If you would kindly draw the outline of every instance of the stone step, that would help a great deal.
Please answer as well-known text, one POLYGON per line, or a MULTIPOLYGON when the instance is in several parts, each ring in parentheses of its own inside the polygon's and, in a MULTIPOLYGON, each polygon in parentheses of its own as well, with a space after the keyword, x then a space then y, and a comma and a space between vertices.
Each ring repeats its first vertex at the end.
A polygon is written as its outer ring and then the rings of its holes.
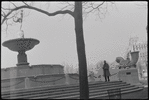
MULTIPOLYGON (((45 86, 43 90, 42 87, 41 87, 37 89, 37 88, 33 90, 24 91, 19 90, 19 92, 14 93, 10 92, 5 95, 3 93, 2 98, 14 99, 18 99, 20 98, 25 99, 29 98, 27 99, 43 99, 41 98, 46 99, 44 98, 49 99, 47 98, 52 99, 56 99, 54 98, 58 99, 61 98, 59 99, 67 98, 65 99, 69 98, 67 99, 75 98, 79 98, 79 88, 78 84, 74 84, 76 85, 69 85, 65 86, 65 85, 59 87, 54 86, 54 87, 47 86, 48 89, 47 90, 45 86)), ((138 87, 133 85, 127 84, 126 82, 118 81, 114 81, 112 82, 99 82, 89 83, 89 88, 90 98, 95 98, 101 96, 99 97, 104 96, 108 95, 107 94, 107 90, 110 89, 121 88, 122 91, 120 92, 125 93, 124 91, 130 92, 129 91, 133 90, 137 91, 142 89, 138 87)))
MULTIPOLYGON (((43 90, 39 91, 26 92, 20 93, 13 93, 9 95, 8 94, 6 95, 2 95, 2 97, 6 98, 7 97, 11 97, 9 96, 13 97, 18 96, 16 97, 21 96, 27 95, 27 96, 39 94, 44 94, 42 93, 46 94, 45 93, 51 94, 56 93, 56 94, 61 93, 61 91, 65 92, 66 91, 70 91, 68 92, 72 91, 77 90, 79 91, 79 87, 75 87, 75 90, 72 86, 72 88, 71 87, 67 88, 59 88, 54 90, 52 89, 43 90)), ((116 84, 112 83, 107 84, 109 85, 104 85, 100 86, 100 84, 96 84, 95 86, 93 85, 89 85, 89 88, 90 90, 96 88, 100 89, 105 88, 113 87, 117 86, 121 86, 130 85, 125 83, 126 82, 122 82, 120 83, 114 83, 116 84)))
MULTIPOLYGON (((2 91, 2 94, 8 94, 18 92, 24 91, 28 91, 41 90, 49 88, 53 89, 60 88, 66 88, 70 86, 71 87, 76 87, 80 84, 66 84, 68 85, 64 84, 66 85, 60 85, 46 86, 36 87, 32 87, 28 89, 19 89, 8 91, 2 91)), ((110 83, 123 82, 121 81, 113 81, 105 83, 106 82, 100 81, 98 82, 89 82, 89 85, 93 85, 98 83, 99 84, 106 84, 110 83)))
MULTIPOLYGON (((70 90, 59 91, 51 93, 48 91, 46 91, 42 93, 37 93, 33 95, 31 92, 30 95, 25 95, 24 93, 24 97, 22 94, 22 96, 12 95, 5 97, 2 98, 11 98, 9 97, 14 98, 12 97, 16 98, 14 97, 21 98, 30 98, 39 96, 42 97, 40 96, 53 95, 57 95, 68 94, 74 92, 78 92, 79 94, 79 87, 77 90, 76 88, 70 91, 70 90)), ((89 88, 90 92, 97 89, 99 91, 104 91, 105 90, 106 91, 108 89, 112 89, 118 87, 124 88, 129 87, 133 87, 128 84, 122 84, 118 85, 116 84, 111 86, 97 87, 91 87, 89 88)))
MULTIPOLYGON (((62 89, 62 88, 64 89, 68 88, 66 89, 70 88, 74 88, 79 87, 79 84, 74 84, 70 85, 64 85, 50 86, 42 87, 27 89, 22 89, 14 91, 8 91, 2 92, 2 95, 7 95, 19 93, 19 94, 27 92, 42 91, 49 90, 53 90, 62 89)), ((92 86, 90 87, 95 86, 96 86, 100 84, 100 86, 104 86, 108 84, 110 85, 111 84, 116 84, 127 83, 125 82, 117 81, 113 82, 115 81, 111 82, 101 82, 89 83, 89 87, 92 86)))
MULTIPOLYGON (((79 99, 79 92, 74 92, 76 93, 71 93, 71 95, 69 94, 63 94, 63 96, 56 96, 58 95, 54 96, 50 96, 50 95, 40 97, 30 98, 33 99, 79 99)), ((90 91, 89 97, 92 97, 97 95, 100 96, 108 94, 107 93, 106 89, 105 91, 96 90, 96 89, 92 91, 90 91)), ((123 88, 122 87, 121 91, 125 91, 134 90, 136 89, 137 91, 138 87, 131 87, 125 88, 127 87, 123 88)), ((112 88, 110 89, 114 89, 116 88, 112 88)))
MULTIPOLYGON (((63 92, 68 92, 69 93, 70 92, 79 91, 79 87, 74 88, 76 89, 72 88, 66 89, 60 89, 56 91, 52 90, 40 91, 34 91, 34 93, 30 93, 32 92, 28 93, 28 92, 21 94, 19 93, 17 94, 5 95, 1 96, 6 98, 7 97, 14 97, 25 96, 32 97, 37 95, 38 93, 38 96, 47 95, 45 94, 52 95, 57 94, 61 94, 61 92, 65 93, 63 92)), ((97 89, 103 90, 104 89, 113 87, 117 87, 120 86, 118 87, 123 86, 129 86, 129 84, 124 83, 126 84, 122 83, 121 84, 117 84, 107 85, 102 87, 98 86, 94 87, 89 87, 89 90, 92 90, 96 88, 97 89)))
MULTIPOLYGON (((121 95, 126 94, 132 93, 133 91, 133 93, 136 92, 143 90, 143 88, 141 87, 139 87, 135 89, 125 90, 121 91, 121 95)), ((98 99, 102 97, 108 97, 108 92, 107 94, 99 95, 90 96, 90 99, 98 99)), ((80 99, 78 98, 80 97, 76 98, 76 99, 80 99)))
MULTIPOLYGON (((92 99, 96 99, 100 97, 104 97, 109 95, 108 94, 107 91, 102 92, 104 91, 100 92, 96 91, 97 92, 90 93, 89 98, 92 99)), ((139 87, 131 88, 133 87, 129 88, 125 88, 121 90, 121 94, 133 92, 135 92, 143 89, 141 88, 137 88, 139 87)), ((56 97, 53 99, 79 99, 79 93, 78 95, 74 95, 62 97, 56 97)), ((48 97, 47 97, 47 98, 51 99, 48 97)), ((34 98, 33 97, 33 99, 34 99, 34 98)))
MULTIPOLYGON (((77 92, 69 92, 57 95, 57 94, 50 96, 52 95, 46 95, 32 98, 30 99, 40 99, 44 98, 53 99, 72 99, 68 97, 74 96, 76 97, 74 98, 79 97, 79 91, 75 91, 77 92)), ((93 95, 106 94, 108 89, 113 89, 118 88, 127 89, 131 88, 129 89, 134 89, 138 87, 126 86, 121 86, 119 87, 114 87, 101 90, 99 89, 94 88, 92 91, 91 89, 89 93, 91 97, 93 95)))

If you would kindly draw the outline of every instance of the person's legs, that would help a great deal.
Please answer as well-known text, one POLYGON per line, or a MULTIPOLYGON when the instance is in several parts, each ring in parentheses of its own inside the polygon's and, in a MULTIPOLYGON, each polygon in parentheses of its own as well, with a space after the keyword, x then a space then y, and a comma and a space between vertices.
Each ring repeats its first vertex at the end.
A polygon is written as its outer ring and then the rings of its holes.
POLYGON ((107 76, 105 76, 105 82, 107 82, 107 76))
POLYGON ((109 76, 107 76, 108 80, 109 81, 110 81, 109 76))

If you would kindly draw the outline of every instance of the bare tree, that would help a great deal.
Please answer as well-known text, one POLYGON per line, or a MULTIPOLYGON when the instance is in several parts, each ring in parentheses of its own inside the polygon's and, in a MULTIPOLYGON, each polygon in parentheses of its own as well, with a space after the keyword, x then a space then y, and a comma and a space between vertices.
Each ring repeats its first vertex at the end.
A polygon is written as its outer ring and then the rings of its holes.
MULTIPOLYGON (((3 25, 5 23, 7 27, 10 24, 14 24, 16 22, 22 22, 21 19, 21 17, 18 17, 18 14, 20 14, 21 9, 29 9, 37 11, 42 13, 50 17, 51 16, 55 16, 59 14, 67 14, 71 15, 74 19, 75 28, 76 38, 77 52, 78 56, 79 68, 79 77, 80 95, 80 99, 88 99, 89 97, 88 81, 87 72, 86 56, 85 51, 85 46, 83 32, 83 16, 86 17, 91 13, 92 14, 96 13, 99 17, 100 18, 104 17, 107 12, 107 2, 103 1, 103 2, 70 2, 60 3, 66 6, 64 6, 64 7, 59 10, 56 11, 51 13, 46 10, 44 10, 38 7, 35 7, 34 4, 36 2, 27 2, 21 1, 23 2, 10 2, 9 7, 7 8, 2 5, 1 10, 1 17, 2 17, 1 21, 1 25, 3 25), (9 20, 9 24, 8 23, 9 20)), ((47 9, 49 6, 47 2, 47 4, 47 9)), ((113 4, 113 1, 112 3, 109 4, 113 4)))

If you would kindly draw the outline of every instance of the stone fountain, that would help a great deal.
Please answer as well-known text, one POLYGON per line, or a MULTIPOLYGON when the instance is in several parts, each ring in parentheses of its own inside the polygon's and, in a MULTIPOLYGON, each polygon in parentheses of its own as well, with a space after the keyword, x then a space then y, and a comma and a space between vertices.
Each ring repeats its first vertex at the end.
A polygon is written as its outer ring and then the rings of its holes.
POLYGON ((19 66, 24 65, 29 65, 29 63, 27 61, 27 56, 25 52, 34 48, 35 45, 39 44, 39 40, 31 38, 24 38, 24 34, 22 30, 18 32, 18 35, 19 37, 15 39, 8 40, 4 42, 3 43, 2 45, 8 48, 13 51, 18 52, 17 59, 18 57, 18 64, 15 65, 19 66))

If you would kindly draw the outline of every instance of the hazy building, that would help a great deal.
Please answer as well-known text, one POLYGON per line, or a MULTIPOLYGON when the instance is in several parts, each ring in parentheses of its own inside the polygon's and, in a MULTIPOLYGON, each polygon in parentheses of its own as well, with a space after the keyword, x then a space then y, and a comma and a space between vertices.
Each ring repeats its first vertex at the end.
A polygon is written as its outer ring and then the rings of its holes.
POLYGON ((147 41, 141 41, 143 42, 139 41, 138 42, 139 38, 137 37, 133 37, 135 38, 131 38, 129 42, 129 50, 134 51, 139 51, 139 58, 137 64, 137 66, 140 77, 147 77, 147 70, 148 64, 147 66, 148 62, 148 55, 147 50, 148 46, 147 41))

